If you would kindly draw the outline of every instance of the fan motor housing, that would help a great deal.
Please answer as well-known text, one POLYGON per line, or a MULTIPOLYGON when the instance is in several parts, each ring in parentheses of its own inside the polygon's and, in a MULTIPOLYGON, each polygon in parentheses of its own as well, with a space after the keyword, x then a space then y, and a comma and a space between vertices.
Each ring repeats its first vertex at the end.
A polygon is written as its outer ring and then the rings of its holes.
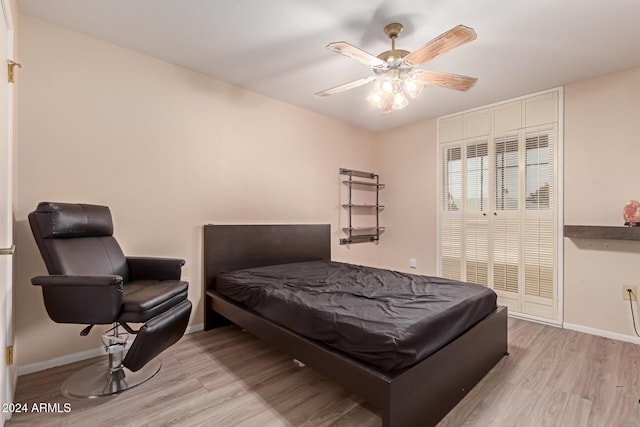
POLYGON ((410 53, 409 51, 400 49, 391 49, 393 50, 388 50, 376 56, 379 58, 387 62, 389 62, 395 60, 399 60, 401 59, 410 53))

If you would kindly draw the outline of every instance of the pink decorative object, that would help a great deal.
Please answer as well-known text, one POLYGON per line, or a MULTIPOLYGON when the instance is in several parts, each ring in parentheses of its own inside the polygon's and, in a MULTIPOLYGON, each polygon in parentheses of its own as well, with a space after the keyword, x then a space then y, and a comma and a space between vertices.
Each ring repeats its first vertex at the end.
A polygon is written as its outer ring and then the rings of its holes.
POLYGON ((623 212, 623 217, 626 225, 631 226, 640 226, 640 202, 636 200, 630 200, 625 206, 623 212))

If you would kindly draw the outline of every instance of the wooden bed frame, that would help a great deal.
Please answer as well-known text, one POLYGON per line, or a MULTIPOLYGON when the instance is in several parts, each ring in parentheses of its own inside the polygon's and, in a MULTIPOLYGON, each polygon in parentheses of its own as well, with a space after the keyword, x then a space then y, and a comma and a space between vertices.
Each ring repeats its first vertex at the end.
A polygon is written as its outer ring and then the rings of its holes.
POLYGON ((234 323, 344 386, 382 410, 383 427, 435 426, 507 353, 507 309, 501 306, 462 335, 421 362, 397 373, 388 373, 354 359, 341 352, 292 332, 284 326, 266 319, 257 313, 218 294, 212 289, 216 276, 220 272, 271 265, 331 258, 330 225, 204 225, 204 269, 205 331, 228 323, 234 323))

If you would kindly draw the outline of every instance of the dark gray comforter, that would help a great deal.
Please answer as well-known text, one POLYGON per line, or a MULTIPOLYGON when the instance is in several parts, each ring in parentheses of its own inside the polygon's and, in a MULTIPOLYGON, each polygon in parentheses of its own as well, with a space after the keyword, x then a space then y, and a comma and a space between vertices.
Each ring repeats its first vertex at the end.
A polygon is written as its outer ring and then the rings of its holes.
POLYGON ((328 261, 314 261, 255 268, 223 273, 217 276, 215 290, 230 299, 248 307, 265 317, 301 335, 319 341, 387 372, 394 372, 413 365, 441 348, 496 309, 496 295, 491 289, 478 285, 440 278, 414 275, 387 270, 328 261))

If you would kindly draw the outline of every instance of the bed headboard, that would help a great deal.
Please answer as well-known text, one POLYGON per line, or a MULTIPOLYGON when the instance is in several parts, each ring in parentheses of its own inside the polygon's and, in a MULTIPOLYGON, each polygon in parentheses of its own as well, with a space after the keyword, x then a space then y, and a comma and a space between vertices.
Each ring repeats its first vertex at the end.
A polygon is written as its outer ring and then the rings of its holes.
POLYGON ((204 225, 204 272, 205 276, 204 289, 211 287, 217 274, 223 271, 228 271, 279 264, 317 260, 331 260, 330 224, 302 224, 300 225, 204 225))
POLYGON ((213 299, 206 293, 216 293, 211 289, 218 273, 228 271, 288 263, 331 259, 331 240, 329 224, 304 224, 300 225, 204 225, 204 271, 203 292, 205 331, 230 322, 214 311, 210 305, 213 299))

